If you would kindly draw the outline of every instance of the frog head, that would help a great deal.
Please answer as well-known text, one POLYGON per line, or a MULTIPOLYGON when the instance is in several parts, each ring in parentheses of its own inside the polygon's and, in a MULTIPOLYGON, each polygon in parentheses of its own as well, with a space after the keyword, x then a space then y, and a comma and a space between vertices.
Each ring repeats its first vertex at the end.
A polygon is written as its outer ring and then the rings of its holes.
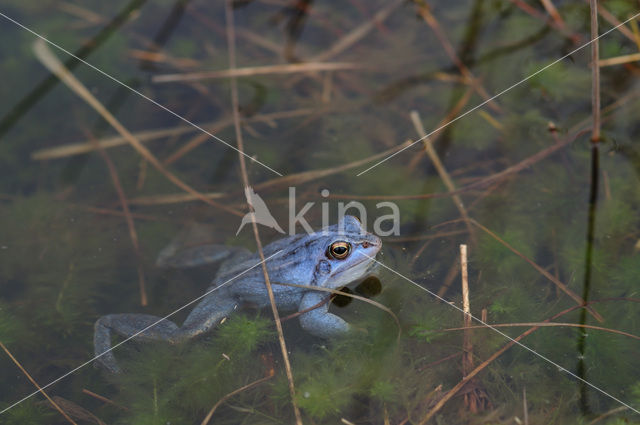
POLYGON ((313 279, 314 285, 335 289, 343 287, 365 275, 372 265, 375 257, 382 245, 380 238, 366 231, 364 227, 358 219, 352 216, 345 216, 336 224, 323 229, 316 233, 316 238, 314 242, 316 254, 316 264, 313 279))

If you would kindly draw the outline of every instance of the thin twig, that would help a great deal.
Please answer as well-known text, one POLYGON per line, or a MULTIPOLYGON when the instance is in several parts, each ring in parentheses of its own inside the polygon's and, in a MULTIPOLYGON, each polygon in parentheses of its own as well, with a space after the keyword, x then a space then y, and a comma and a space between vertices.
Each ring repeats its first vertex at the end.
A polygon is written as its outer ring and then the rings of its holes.
MULTIPOLYGON (((60 158, 92 152, 94 149, 94 145, 90 140, 85 142, 73 143, 50 148, 43 149, 36 151, 31 154, 31 159, 36 160, 46 160, 60 158)), ((192 126, 176 126, 168 128, 162 128, 142 131, 133 133, 133 136, 141 142, 151 141, 166 137, 175 137, 190 133, 197 132, 196 128, 192 126)), ((270 124, 275 120, 281 118, 289 118, 307 115, 318 112, 318 108, 304 108, 287 111, 282 111, 265 114, 260 114, 243 119, 247 122, 264 122, 270 124)), ((198 126, 205 129, 210 133, 216 133, 233 124, 232 118, 224 118, 218 121, 198 124, 198 126)), ((97 141, 100 146, 105 149, 125 145, 128 143, 126 138, 119 136, 114 136, 101 139, 97 141)), ((175 161, 167 159, 165 163, 175 161)))
MULTIPOLYGON (((235 131, 240 164, 241 173, 246 196, 251 213, 252 227, 257 246, 257 250, 261 259, 262 269, 266 287, 276 327, 289 387, 292 405, 297 425, 303 425, 301 414, 296 402, 296 395, 292 371, 288 355, 288 352, 276 303, 268 272, 262 245, 249 192, 250 185, 245 161, 243 141, 239 115, 239 104, 237 84, 235 76, 231 77, 231 96, 235 131)), ((234 13, 232 7, 232 0, 226 0, 225 5, 226 28, 229 62, 229 68, 233 70, 236 66, 234 13)))
POLYGON ((111 114, 93 95, 59 60, 51 51, 42 39, 37 39, 33 48, 36 55, 43 64, 75 93, 89 104, 93 108, 119 133, 125 138, 136 151, 146 159, 162 174, 169 180, 177 186, 204 202, 219 209, 241 217, 242 213, 226 206, 208 199, 166 169, 162 163, 111 114))
POLYGON ((489 106, 496 112, 501 112, 501 109, 495 101, 491 97, 484 87, 479 83, 478 79, 474 76, 470 70, 461 60, 456 53, 451 43, 448 39, 444 31, 427 6, 423 4, 418 4, 418 13, 431 28, 443 47, 450 59, 473 88, 477 91, 479 95, 487 101, 489 106))
MULTIPOLYGON (((442 120, 436 125, 436 129, 442 127, 448 124, 457 116, 461 113, 463 108, 467 105, 473 93, 473 88, 469 87, 461 97, 442 120)), ((409 170, 413 170, 418 162, 421 158, 422 155, 416 155, 410 160, 408 167, 409 170)), ((435 143, 445 132, 437 132, 429 137, 431 144, 435 143)), ((422 133, 418 136, 424 135, 426 133, 422 133)), ((421 151, 422 154, 425 151, 421 151)))
POLYGON ((129 410, 127 407, 120 405, 108 398, 84 388, 83 388, 82 392, 103 402, 114 406, 124 410, 129 410))
POLYGON ((613 66, 627 63, 640 61, 640 53, 632 53, 634 54, 623 55, 605 59, 601 59, 598 61, 599 67, 613 66))
MULTIPOLYGON (((290 118, 308 115, 325 111, 327 109, 307 108, 302 108, 289 111, 283 111, 266 114, 260 114, 243 119, 244 122, 264 122, 273 126, 274 120, 282 118, 290 118)), ((183 145, 173 153, 167 157, 163 162, 167 165, 172 164, 189 152, 208 140, 206 133, 202 133, 197 135, 191 140, 183 145)), ((233 125, 233 117, 222 119, 211 128, 210 133, 216 133, 223 130, 228 126, 233 125)))
MULTIPOLYGON (((423 139, 423 143, 424 149, 431 160, 445 186, 449 192, 456 192, 456 187, 439 157, 433 147, 432 141, 428 137, 423 139)), ((474 245, 476 244, 475 232, 469 221, 470 219, 461 198, 457 194, 452 195, 452 199, 461 216, 464 220, 468 230, 470 238, 474 245)), ((426 133, 422 123, 422 121, 417 111, 413 110, 410 114, 411 119, 417 132, 420 137, 426 133)))
POLYGON ((193 81, 212 79, 251 76, 259 75, 284 74, 325 71, 348 70, 359 69, 363 68, 363 65, 354 63, 330 62, 308 62, 304 63, 282 64, 230 69, 224 70, 174 74, 160 75, 154 76, 151 82, 158 83, 193 81))
POLYGON ((560 15, 557 9, 551 0, 540 0, 547 12, 551 17, 555 23, 557 27, 562 28, 566 28, 566 24, 560 15))
POLYGON ((239 388, 226 395, 216 402, 212 407, 201 423, 201 425, 207 425, 214 413, 220 405, 229 399, 240 393, 248 390, 272 378, 275 374, 271 374, 239 388))
POLYGON ((52 399, 49 396, 30 375, 2 342, 0 342, 0 346, 3 350, 29 380, 47 399, 53 406, 57 410, 63 415, 65 419, 72 424, 77 425, 57 403, 52 399))

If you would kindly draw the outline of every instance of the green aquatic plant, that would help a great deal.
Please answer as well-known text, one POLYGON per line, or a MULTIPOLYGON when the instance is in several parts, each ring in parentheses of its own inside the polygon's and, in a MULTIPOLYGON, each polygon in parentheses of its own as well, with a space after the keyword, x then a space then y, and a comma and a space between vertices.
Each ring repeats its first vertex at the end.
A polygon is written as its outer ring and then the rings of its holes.
POLYGON ((131 406, 131 416, 127 416, 127 420, 138 421, 142 424, 152 421, 168 420, 181 422, 204 414, 218 399, 266 373, 257 348, 274 337, 271 322, 267 319, 260 317, 251 318, 241 313, 236 313, 226 321, 204 341, 192 341, 174 346, 160 342, 140 345, 135 352, 129 352, 123 362, 125 373, 110 378, 119 388, 118 399, 126 406, 131 406))
MULTIPOLYGON (((29 400, 16 406, 3 414, 2 423, 6 425, 42 424, 47 423, 59 423, 53 421, 64 420, 58 412, 53 410, 47 406, 43 405, 43 402, 39 402, 34 400, 29 400)), ((0 409, 5 406, 0 405, 0 409)))

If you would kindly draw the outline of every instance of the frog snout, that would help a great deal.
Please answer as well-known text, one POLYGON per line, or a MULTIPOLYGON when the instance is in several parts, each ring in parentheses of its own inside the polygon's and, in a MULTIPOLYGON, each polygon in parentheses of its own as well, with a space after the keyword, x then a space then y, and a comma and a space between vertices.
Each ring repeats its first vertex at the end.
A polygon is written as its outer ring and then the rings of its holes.
POLYGON ((381 239, 378 237, 374 235, 370 235, 369 239, 362 242, 361 245, 363 249, 371 250, 372 252, 376 253, 380 250, 382 243, 381 239))

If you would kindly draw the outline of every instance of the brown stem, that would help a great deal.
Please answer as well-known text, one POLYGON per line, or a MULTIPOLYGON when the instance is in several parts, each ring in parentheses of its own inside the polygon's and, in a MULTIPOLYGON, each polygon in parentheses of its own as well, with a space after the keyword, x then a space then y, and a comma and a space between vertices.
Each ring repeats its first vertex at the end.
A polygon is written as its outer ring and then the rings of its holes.
POLYGON ((598 143, 600 139, 600 67, 598 66, 599 56, 598 23, 598 5, 597 0, 590 0, 591 36, 591 40, 596 40, 591 43, 591 53, 592 59, 591 63, 592 77, 592 114, 593 118, 592 123, 592 135, 591 139, 593 143, 598 143))
POLYGON ((57 410, 63 415, 68 422, 74 425, 78 425, 68 415, 67 413, 63 411, 61 407, 53 400, 49 396, 30 375, 2 342, 0 342, 0 346, 10 358, 35 387, 42 393, 53 406, 57 410))
MULTIPOLYGON (((241 173, 246 196, 249 207, 252 211, 251 215, 253 231, 257 246, 257 250, 261 259, 262 269, 277 332, 288 382, 292 405, 297 425, 303 425, 301 414, 296 402, 296 395, 292 371, 288 355, 288 351, 284 337, 282 327, 266 265, 263 249, 249 194, 249 189, 250 185, 245 161, 243 141, 239 115, 239 103, 236 76, 232 76, 230 80, 231 84, 231 91, 234 125, 239 155, 241 173)), ((232 5, 232 0, 228 0, 225 4, 225 11, 229 60, 229 68, 232 70, 236 68, 235 39, 235 29, 232 5)))

